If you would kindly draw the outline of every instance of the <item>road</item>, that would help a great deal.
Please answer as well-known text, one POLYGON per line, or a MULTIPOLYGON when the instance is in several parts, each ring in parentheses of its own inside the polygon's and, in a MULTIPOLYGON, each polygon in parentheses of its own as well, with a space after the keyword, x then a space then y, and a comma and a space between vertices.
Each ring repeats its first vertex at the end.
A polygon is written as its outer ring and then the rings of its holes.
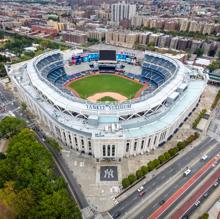
MULTIPOLYGON (((145 196, 149 196, 156 188, 160 187, 164 184, 172 177, 181 171, 183 171, 182 169, 188 165, 191 161, 202 154, 209 147, 213 146, 217 142, 215 140, 210 138, 211 137, 206 137, 201 143, 193 148, 188 152, 182 156, 172 164, 165 169, 159 174, 154 177, 143 185, 145 193, 145 196)), ((116 214, 119 211, 122 215, 128 211, 133 207, 142 201, 142 198, 141 200, 137 191, 135 191, 125 199, 111 209, 109 212, 112 216, 116 214)), ((159 205, 154 206, 155 202, 151 207, 155 206, 154 207, 153 209, 157 208, 158 206, 159 205)))
POLYGON ((180 208, 179 208, 172 214, 170 218, 173 219, 185 217, 187 217, 197 208, 195 205, 195 204, 199 199, 200 203, 206 199, 210 193, 214 191, 215 188, 219 185, 219 181, 220 181, 218 178, 220 177, 220 168, 218 168, 200 187, 187 199, 180 208), (215 185, 213 184, 217 182, 218 180, 218 184, 215 185), (203 195, 206 194, 206 196, 203 195))
MULTIPOLYGON (((187 191, 199 182, 199 180, 209 173, 212 168, 213 170, 213 164, 218 161, 220 160, 220 153, 218 157, 216 156, 210 160, 202 167, 186 182, 173 194, 167 199, 165 203, 156 210, 150 215, 149 219, 161 218, 165 218, 164 213, 170 210, 170 208, 174 203, 177 204, 177 200, 182 199, 182 195, 186 195, 187 191)), ((202 161, 201 163, 203 163, 202 161)))
MULTIPOLYGON (((153 200, 150 204, 135 217, 137 219, 144 218, 148 217, 154 213, 157 209, 161 207, 160 203, 162 199, 163 200, 167 200, 188 181, 191 176, 195 174, 205 165, 209 162, 210 162, 211 158, 217 154, 220 150, 220 145, 219 145, 215 147, 208 153, 207 154, 209 158, 205 161, 200 161, 200 160, 190 167, 191 168, 191 172, 190 176, 186 177, 182 176, 172 184, 161 194, 153 200)), ((174 204, 171 206, 169 206, 169 210, 164 211, 160 218, 165 218, 165 217, 170 211, 174 209, 181 199, 182 199, 192 191, 196 186, 196 184, 192 185, 191 185, 189 189, 182 195, 180 200, 176 200, 174 204)), ((212 169, 210 169, 203 174, 203 178, 204 177, 209 174, 212 169)))
POLYGON ((60 172, 64 177, 68 183, 68 184, 70 191, 75 198, 79 205, 81 209, 85 208, 89 206, 87 201, 81 190, 80 186, 77 182, 72 173, 67 166, 61 155, 61 153, 56 150, 51 146, 44 140, 45 138, 44 134, 40 130, 40 129, 35 126, 33 129, 36 132, 38 139, 42 145, 44 145, 52 154, 55 160, 58 167, 58 169, 60 172))

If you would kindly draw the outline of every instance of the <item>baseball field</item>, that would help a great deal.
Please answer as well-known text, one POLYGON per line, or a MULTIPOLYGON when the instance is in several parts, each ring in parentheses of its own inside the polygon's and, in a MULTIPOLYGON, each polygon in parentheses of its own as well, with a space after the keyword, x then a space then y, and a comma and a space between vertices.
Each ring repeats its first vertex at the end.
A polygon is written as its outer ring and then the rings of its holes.
POLYGON ((140 83, 130 79, 116 75, 108 74, 96 74, 98 75, 93 75, 89 76, 73 81, 68 84, 68 88, 73 89, 80 97, 84 99, 88 99, 96 101, 104 101, 119 100, 132 99, 141 88, 144 86, 140 83), (120 99, 120 96, 124 98, 120 99), (92 99, 93 95, 95 97, 92 99))

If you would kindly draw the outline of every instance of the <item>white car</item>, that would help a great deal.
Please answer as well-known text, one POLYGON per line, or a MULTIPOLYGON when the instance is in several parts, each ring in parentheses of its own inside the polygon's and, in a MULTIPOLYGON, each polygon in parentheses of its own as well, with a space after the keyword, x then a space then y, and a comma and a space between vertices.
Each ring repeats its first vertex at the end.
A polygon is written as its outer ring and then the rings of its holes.
POLYGON ((206 155, 207 154, 203 155, 201 159, 204 160, 206 160, 208 156, 206 155))
POLYGON ((190 174, 191 172, 191 170, 189 168, 184 171, 184 176, 186 176, 190 174))
POLYGON ((143 191, 144 187, 142 186, 136 190, 139 192, 143 191))
POLYGON ((200 201, 199 200, 194 204, 197 208, 200 204, 200 201))
POLYGON ((219 183, 217 181, 214 183, 214 187, 217 187, 219 183))

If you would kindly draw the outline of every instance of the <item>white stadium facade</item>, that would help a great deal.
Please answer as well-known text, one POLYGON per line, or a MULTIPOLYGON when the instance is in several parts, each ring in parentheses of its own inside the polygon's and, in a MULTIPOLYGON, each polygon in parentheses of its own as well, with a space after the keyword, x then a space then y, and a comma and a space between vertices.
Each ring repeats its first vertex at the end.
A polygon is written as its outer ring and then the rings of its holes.
POLYGON ((199 101, 207 82, 206 78, 200 75, 196 75, 180 61, 156 53, 144 52, 144 60, 138 71, 136 66, 125 63, 125 69, 129 69, 129 72, 124 70, 121 74, 144 83, 148 83, 150 86, 147 90, 143 91, 140 97, 122 102, 101 102, 93 103, 75 96, 63 86, 68 80, 84 76, 85 75, 97 68, 98 62, 93 62, 93 70, 89 63, 83 63, 75 66, 75 70, 73 74, 67 74, 65 64, 67 55, 63 52, 57 50, 45 53, 26 62, 11 66, 8 70, 8 74, 21 100, 26 102, 31 112, 37 116, 39 120, 51 133, 54 136, 70 149, 78 151, 96 159, 98 161, 109 159, 110 160, 120 160, 124 157, 134 156, 148 152, 161 146, 174 135, 196 107, 199 101))

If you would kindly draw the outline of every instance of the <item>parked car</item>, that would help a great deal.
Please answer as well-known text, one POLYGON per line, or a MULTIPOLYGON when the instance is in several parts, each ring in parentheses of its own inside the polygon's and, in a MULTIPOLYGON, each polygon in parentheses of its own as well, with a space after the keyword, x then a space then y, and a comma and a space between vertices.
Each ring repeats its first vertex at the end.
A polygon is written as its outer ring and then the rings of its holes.
POLYGON ((206 194, 205 192, 203 196, 204 198, 209 197, 207 196, 209 195, 207 191, 206 194))
POLYGON ((200 204, 200 201, 199 200, 194 204, 197 208, 200 204))
POLYGON ((217 181, 214 183, 214 187, 217 187, 219 183, 217 181))

